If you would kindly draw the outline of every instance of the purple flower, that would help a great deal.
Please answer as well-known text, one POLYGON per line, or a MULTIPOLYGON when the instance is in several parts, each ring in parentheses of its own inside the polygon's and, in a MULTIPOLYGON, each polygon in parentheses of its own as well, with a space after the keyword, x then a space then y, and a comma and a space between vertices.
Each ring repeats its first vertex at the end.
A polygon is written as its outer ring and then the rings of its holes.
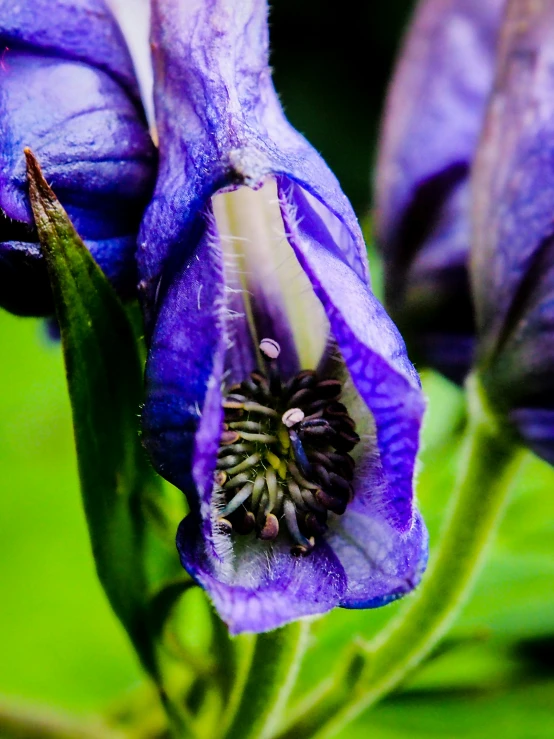
POLYGON ((137 282, 134 255, 138 225, 152 188, 155 156, 141 106, 133 68, 124 40, 103 0, 17 0, 0 0, 0 304, 12 311, 24 314, 46 314, 53 310, 46 272, 41 256, 27 193, 24 147, 29 146, 37 156, 45 174, 98 263, 123 296, 132 293, 137 282))
POLYGON ((486 101, 492 85, 498 31, 505 0, 420 0, 397 67, 385 109, 376 180, 376 234, 385 262, 387 303, 417 361, 434 367, 458 382, 463 379, 471 363, 474 346, 474 323, 467 270, 470 239, 469 210, 469 174, 481 127, 486 101))
POLYGON ((525 442, 543 458, 554 464, 554 56, 554 8, 550 2, 530 3, 515 1, 510 4, 502 33, 497 74, 477 158, 473 183, 474 233, 471 268, 479 336, 479 366, 486 387, 496 409, 509 418, 525 442))
POLYGON ((184 567, 205 588, 232 633, 269 630, 303 616, 322 613, 334 607, 364 608, 382 605, 403 595, 418 583, 426 562, 427 533, 413 502, 413 475, 424 403, 417 374, 407 358, 402 338, 370 290, 364 243, 354 212, 322 159, 286 121, 272 85, 267 56, 267 8, 263 0, 214 0, 204 3, 159 0, 152 5, 156 108, 160 145, 160 170, 154 198, 146 213, 139 240, 139 268, 150 346, 146 372, 147 392, 143 416, 144 441, 159 472, 186 493, 192 511, 179 528, 177 543, 184 567))

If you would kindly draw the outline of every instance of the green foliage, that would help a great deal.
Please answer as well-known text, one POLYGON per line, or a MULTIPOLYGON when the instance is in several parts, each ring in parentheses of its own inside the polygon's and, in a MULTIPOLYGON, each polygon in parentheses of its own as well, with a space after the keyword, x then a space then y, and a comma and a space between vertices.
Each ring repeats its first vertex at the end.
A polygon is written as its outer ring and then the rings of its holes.
POLYGON ((444 739, 488 739, 492 734, 507 739, 551 739, 553 732, 552 706, 554 702, 554 681, 547 680, 539 682, 523 683, 510 689, 475 695, 454 695, 447 693, 405 696, 392 699, 375 708, 372 712, 343 733, 351 739, 365 739, 369 735, 373 739, 444 739))
POLYGON ((122 304, 87 250, 62 207, 43 177, 39 165, 30 150, 26 150, 30 198, 43 253, 47 265, 63 347, 67 379, 73 414, 73 421, 83 501, 98 575, 113 608, 125 627, 146 669, 157 678, 156 658, 148 622, 148 587, 145 569, 143 500, 160 491, 159 481, 148 464, 139 440, 137 419, 142 395, 142 372, 135 336, 122 304))
MULTIPOLYGON (((255 706, 256 689, 266 689, 271 681, 260 681, 264 643, 241 637, 231 642, 200 591, 190 588, 179 567, 172 540, 183 511, 181 494, 165 485, 162 490, 142 454, 137 434, 142 362, 130 323, 86 251, 76 244, 66 222, 55 219, 50 237, 60 246, 53 260, 63 299, 61 322, 65 351, 74 354, 68 365, 81 477, 86 476, 83 495, 99 572, 117 611, 139 646, 152 638, 164 640, 163 665, 192 718, 191 726, 205 736, 221 728, 217 717, 236 722, 231 730, 241 735, 240 721, 263 713, 255 706), (75 365, 83 360, 95 371, 84 376, 75 365), (100 470, 99 460, 107 461, 110 472, 100 470), (115 427, 125 428, 125 444, 115 427), (183 673, 175 673, 178 664, 187 665, 183 673)), ((140 673, 93 576, 72 459, 70 420, 59 349, 38 337, 38 324, 1 314, 0 332, 5 350, 0 379, 8 390, 0 395, 0 454, 3 476, 0 516, 7 524, 0 540, 0 598, 6 606, 0 610, 0 691, 69 710, 101 711, 107 700, 119 700, 109 713, 108 726, 91 725, 92 735, 131 730, 136 739, 162 737, 168 724, 151 689, 139 687, 140 673)), ((342 732, 342 737, 484 739, 494 726, 508 739, 542 739, 553 735, 554 543, 554 474, 550 467, 527 454, 496 543, 475 591, 446 639, 399 691, 342 732)), ((459 443, 465 424, 462 392, 428 371, 422 376, 429 403, 417 490, 434 546, 459 463, 459 443)), ((349 642, 369 639, 403 606, 397 603, 376 611, 336 611, 314 622, 308 650, 291 701, 303 707, 330 676, 339 675, 344 689, 329 696, 347 698, 355 665, 345 648, 349 642)), ((279 691, 267 699, 268 714, 279 705, 279 691)), ((268 653, 274 651, 277 634, 267 638, 268 653)))

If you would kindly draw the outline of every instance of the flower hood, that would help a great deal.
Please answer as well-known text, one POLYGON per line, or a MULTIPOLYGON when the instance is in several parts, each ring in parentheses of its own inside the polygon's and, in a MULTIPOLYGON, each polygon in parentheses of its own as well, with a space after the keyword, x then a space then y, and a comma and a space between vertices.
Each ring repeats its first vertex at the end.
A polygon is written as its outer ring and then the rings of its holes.
POLYGON ((155 152, 147 130, 131 61, 121 33, 103 0, 22 0, 16 3, 0 0, 0 300, 4 307, 22 314, 46 314, 52 311, 52 302, 29 203, 23 149, 30 146, 39 160, 45 174, 97 262, 124 296, 134 293, 136 282, 134 254, 138 224, 150 193, 154 174, 155 152))
POLYGON ((505 0, 420 0, 402 50, 385 106, 377 166, 375 222, 377 241, 384 258, 387 304, 405 335, 417 361, 435 368, 457 382, 463 380, 472 362, 475 339, 475 329, 468 274, 470 242, 470 172, 483 120, 487 99, 492 88, 496 47, 505 0))
POLYGON ((207 591, 232 632, 269 630, 302 616, 324 612, 335 606, 364 607, 383 605, 415 587, 426 562, 427 534, 413 500, 413 474, 424 402, 416 372, 407 357, 400 335, 370 290, 365 247, 357 220, 337 181, 318 154, 286 121, 272 84, 268 62, 267 6, 258 0, 212 0, 208 3, 159 0, 153 3, 152 45, 154 56, 156 113, 160 148, 160 168, 155 193, 142 224, 139 241, 140 286, 149 341, 143 421, 143 439, 158 471, 186 493, 192 510, 178 532, 178 546, 184 566, 207 591), (310 368, 315 369, 330 363, 346 373, 345 394, 362 434, 352 487, 353 495, 343 516, 331 514, 328 529, 307 556, 293 556, 287 540, 262 541, 252 534, 236 540, 218 526, 213 478, 223 429, 222 395, 256 368, 258 362, 253 332, 280 342, 279 370, 285 381, 307 366, 301 355, 313 334, 322 333, 321 348, 310 368), (240 269, 230 269, 229 244, 239 243, 240 269), (282 272, 284 262, 292 266, 294 274, 282 272), (303 288, 294 293, 297 277, 303 288))

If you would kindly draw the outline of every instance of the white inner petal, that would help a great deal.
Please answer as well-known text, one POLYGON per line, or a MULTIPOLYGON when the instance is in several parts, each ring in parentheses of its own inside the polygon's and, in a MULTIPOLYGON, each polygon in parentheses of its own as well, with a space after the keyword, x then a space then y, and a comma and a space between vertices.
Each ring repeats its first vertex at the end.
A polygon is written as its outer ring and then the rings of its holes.
MULTIPOLYGON (((276 184, 273 179, 268 179, 258 191, 246 187, 213 196, 213 206, 224 256, 227 286, 233 289, 241 288, 245 314, 256 345, 262 337, 256 336, 254 325, 254 301, 269 307, 273 313, 279 317, 279 322, 290 327, 301 368, 315 368, 324 352, 329 334, 329 324, 322 306, 286 238, 278 202, 276 184)), ((282 337, 272 336, 278 342, 282 342, 282 337)))
POLYGON ((150 31, 150 5, 149 0, 108 0, 108 4, 117 20, 123 33, 132 57, 140 88, 143 103, 152 134, 155 135, 155 122, 153 96, 153 75, 149 35, 150 31))

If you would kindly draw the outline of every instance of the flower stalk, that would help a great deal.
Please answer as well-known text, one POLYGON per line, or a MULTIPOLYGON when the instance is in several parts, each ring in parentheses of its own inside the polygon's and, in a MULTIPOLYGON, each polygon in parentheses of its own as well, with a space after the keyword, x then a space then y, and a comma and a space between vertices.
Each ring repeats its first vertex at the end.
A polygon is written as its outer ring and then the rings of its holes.
POLYGON ((462 461, 461 476, 449 510, 435 557, 423 582, 402 611, 371 643, 364 647, 366 666, 348 701, 331 718, 323 705, 314 706, 310 715, 306 716, 282 736, 291 739, 304 735, 324 739, 335 735, 345 726, 400 685, 406 678, 430 653, 447 631, 465 603, 480 572, 487 552, 497 530, 515 477, 519 469, 522 452, 520 448, 489 410, 477 377, 471 376, 467 383, 470 418, 462 461))
POLYGON ((273 734, 295 684, 299 669, 308 645, 309 637, 309 621, 303 620, 271 632, 257 636, 250 667, 234 719, 225 735, 225 739, 265 739, 273 734))

